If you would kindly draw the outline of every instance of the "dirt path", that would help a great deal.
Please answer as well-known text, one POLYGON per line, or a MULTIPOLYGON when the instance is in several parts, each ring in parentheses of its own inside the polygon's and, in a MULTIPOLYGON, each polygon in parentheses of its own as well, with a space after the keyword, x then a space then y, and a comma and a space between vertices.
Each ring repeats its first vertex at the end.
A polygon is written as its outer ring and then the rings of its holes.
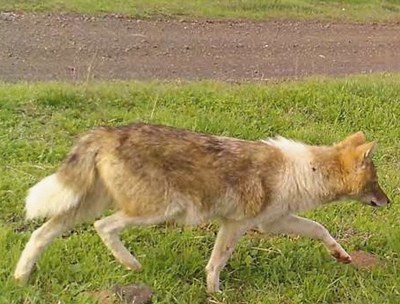
POLYGON ((147 21, 122 18, 117 16, 99 17, 88 17, 76 15, 11 14, 0 13, 0 81, 39 80, 84 80, 88 78, 101 79, 202 79, 207 78, 227 80, 280 78, 285 77, 298 77, 314 74, 337 75, 352 73, 364 73, 388 71, 400 71, 400 24, 393 25, 366 24, 362 25, 315 22, 269 21, 271 22, 211 21, 182 22, 176 21, 147 21))

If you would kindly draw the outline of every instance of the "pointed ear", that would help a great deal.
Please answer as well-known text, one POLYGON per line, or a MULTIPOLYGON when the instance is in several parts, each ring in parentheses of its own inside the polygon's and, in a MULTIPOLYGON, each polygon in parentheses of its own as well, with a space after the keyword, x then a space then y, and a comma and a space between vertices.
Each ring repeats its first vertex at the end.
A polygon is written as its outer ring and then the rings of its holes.
POLYGON ((359 131, 349 136, 340 142, 335 145, 341 148, 344 147, 356 147, 365 143, 366 142, 366 138, 363 132, 361 131, 359 131))
POLYGON ((362 160, 364 160, 368 158, 371 159, 377 148, 377 143, 374 141, 358 146, 356 149, 356 150, 359 156, 361 156, 362 160))

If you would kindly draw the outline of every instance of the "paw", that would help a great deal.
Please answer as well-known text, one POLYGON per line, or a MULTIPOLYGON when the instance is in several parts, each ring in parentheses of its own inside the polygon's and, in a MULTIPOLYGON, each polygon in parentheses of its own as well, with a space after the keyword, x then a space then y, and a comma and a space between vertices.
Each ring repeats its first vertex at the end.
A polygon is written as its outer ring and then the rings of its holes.
POLYGON ((122 264, 128 269, 133 271, 138 272, 142 271, 143 268, 141 264, 135 259, 136 260, 128 261, 130 262, 125 261, 121 261, 121 265, 122 264))
POLYGON ((207 285, 207 292, 211 294, 212 293, 221 293, 221 291, 219 287, 220 286, 211 285, 207 285))
POLYGON ((219 287, 219 280, 217 277, 216 279, 214 275, 208 275, 207 278, 207 292, 210 293, 216 293, 221 292, 220 288, 219 287))
POLYGON ((27 283, 30 277, 30 272, 24 272, 26 273, 18 272, 16 271, 13 276, 14 276, 14 280, 19 284, 23 285, 27 283))
POLYGON ((141 272, 143 269, 142 265, 139 263, 133 266, 129 266, 128 269, 136 272, 141 272))
POLYGON ((351 257, 346 251, 341 248, 339 249, 338 249, 331 251, 331 255, 339 262, 344 264, 348 264, 352 262, 352 258, 351 257))

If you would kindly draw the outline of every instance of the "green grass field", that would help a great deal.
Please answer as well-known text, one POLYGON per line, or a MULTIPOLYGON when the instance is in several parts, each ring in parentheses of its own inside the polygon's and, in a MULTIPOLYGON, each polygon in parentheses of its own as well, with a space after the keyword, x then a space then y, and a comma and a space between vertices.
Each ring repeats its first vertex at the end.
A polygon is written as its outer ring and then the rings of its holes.
POLYGON ((0 303, 95 303, 93 292, 107 289, 117 283, 146 282, 155 291, 154 303, 400 303, 400 187, 400 123, 400 75, 351 77, 342 80, 316 79, 271 85, 253 84, 227 84, 211 82, 190 83, 136 82, 71 85, 67 84, 0 84, 0 174, 0 257, 0 303), (340 265, 330 258, 321 244, 305 238, 275 237, 253 234, 243 238, 222 275, 223 294, 210 296, 206 294, 204 268, 211 251, 216 231, 216 225, 207 229, 166 227, 132 228, 123 233, 123 240, 138 256, 145 269, 142 273, 132 273, 119 265, 103 245, 90 224, 82 225, 52 245, 41 260, 29 286, 17 286, 11 279, 13 269, 20 253, 31 232, 40 222, 26 223, 23 219, 23 201, 27 189, 37 181, 53 171, 68 151, 74 138, 83 131, 98 125, 118 125, 136 120, 161 123, 222 135, 256 139, 279 134, 318 144, 330 144, 357 130, 364 130, 370 139, 378 139, 380 146, 376 158, 383 187, 394 202, 390 208, 376 209, 353 202, 334 204, 311 212, 306 215, 323 223, 348 251, 363 250, 377 255, 382 263, 372 269, 358 269, 350 265, 340 265))
POLYGON ((356 0, 342 1, 312 0, 198 0, 194 1, 178 0, 138 0, 132 1, 118 0, 112 1, 100 0, 34 0, 30 1, 16 0, 12 1, 6 0, 0 0, 0 10, 48 11, 75 12, 92 14, 101 13, 120 13, 137 17, 152 17, 156 16, 182 18, 200 17, 223 18, 274 19, 278 18, 287 19, 314 19, 360 21, 395 21, 400 19, 400 2, 396 0, 356 0))

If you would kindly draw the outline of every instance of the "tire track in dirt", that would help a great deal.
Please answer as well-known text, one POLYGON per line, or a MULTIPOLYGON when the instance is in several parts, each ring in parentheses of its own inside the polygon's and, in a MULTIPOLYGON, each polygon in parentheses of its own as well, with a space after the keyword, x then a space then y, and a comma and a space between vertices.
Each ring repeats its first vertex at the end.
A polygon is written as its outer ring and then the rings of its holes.
POLYGON ((71 14, 26 14, 0 13, 0 81, 12 82, 23 80, 33 81, 44 80, 84 81, 88 79, 183 79, 256 80, 276 78, 299 77, 318 74, 325 75, 343 75, 353 73, 391 72, 400 71, 400 24, 365 24, 283 21, 254 22, 250 21, 217 21, 139 20, 116 16, 101 16, 94 17, 71 14))

